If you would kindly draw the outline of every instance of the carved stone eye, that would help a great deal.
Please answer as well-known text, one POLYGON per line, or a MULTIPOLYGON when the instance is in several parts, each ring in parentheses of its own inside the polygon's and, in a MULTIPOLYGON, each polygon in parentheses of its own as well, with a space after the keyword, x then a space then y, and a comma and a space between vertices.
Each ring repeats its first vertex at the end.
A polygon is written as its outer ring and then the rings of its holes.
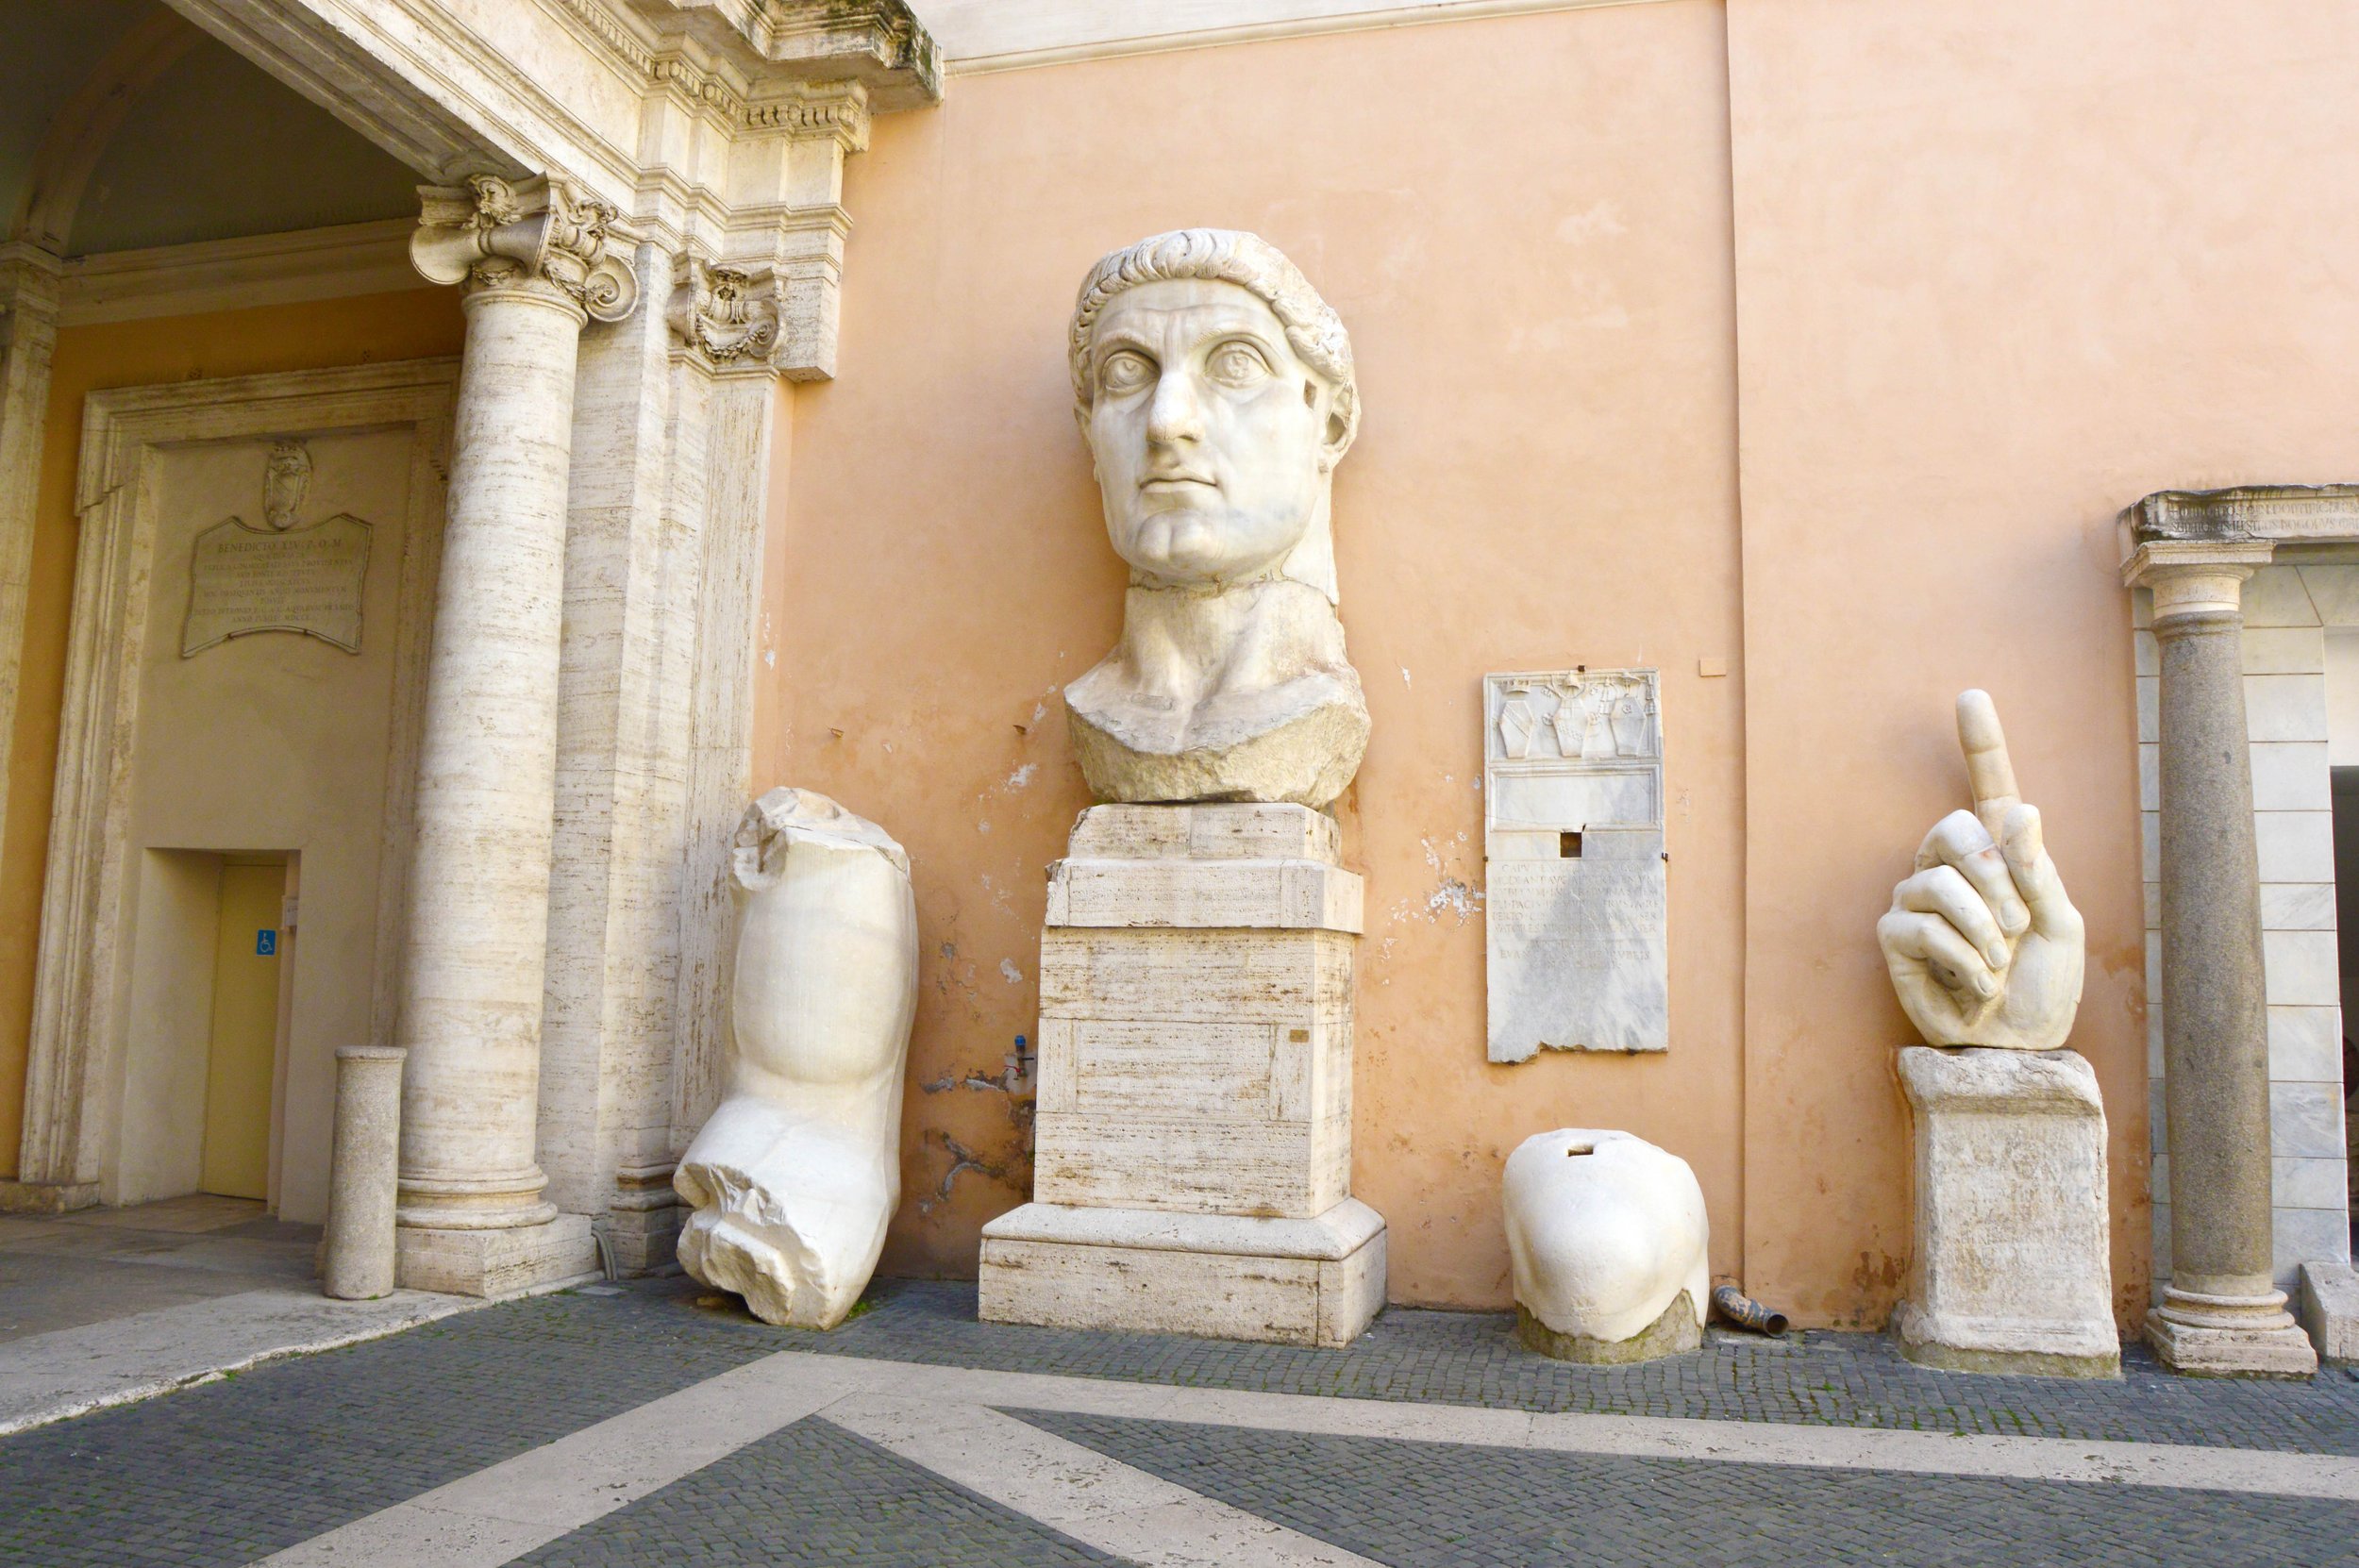
POLYGON ((1215 348, 1208 362, 1208 369, 1213 379, 1231 386, 1247 386, 1271 375, 1267 361, 1256 348, 1243 342, 1230 342, 1215 348))
POLYGON ((1109 392, 1119 393, 1133 392, 1146 385, 1153 377, 1154 368, 1145 356, 1129 351, 1121 351, 1109 357, 1100 368, 1100 384, 1109 392))

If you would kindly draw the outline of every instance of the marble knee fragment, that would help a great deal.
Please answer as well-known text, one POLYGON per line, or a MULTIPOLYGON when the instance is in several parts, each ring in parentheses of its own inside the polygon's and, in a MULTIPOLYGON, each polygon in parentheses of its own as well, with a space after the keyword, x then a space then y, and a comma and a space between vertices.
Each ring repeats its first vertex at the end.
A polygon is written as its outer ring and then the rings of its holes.
POLYGON ((1641 1360, 1697 1348, 1709 1298, 1708 1220, 1701 1190, 1686 1161, 1630 1134, 1614 1130, 1561 1129, 1528 1138, 1508 1159, 1504 1178, 1504 1208, 1520 1334, 1530 1347, 1559 1359, 1604 1364, 1641 1360))
POLYGON ((685 1271, 702 1282, 741 1294, 756 1316, 776 1324, 825 1329, 844 1320, 870 1278, 899 1193, 897 1148, 903 1077, 916 993, 916 923, 906 852, 879 828, 813 792, 780 788, 760 797, 740 825, 734 855, 742 911, 732 993, 732 1053, 728 1093, 680 1159, 673 1184, 694 1211, 680 1236, 678 1255, 685 1271))

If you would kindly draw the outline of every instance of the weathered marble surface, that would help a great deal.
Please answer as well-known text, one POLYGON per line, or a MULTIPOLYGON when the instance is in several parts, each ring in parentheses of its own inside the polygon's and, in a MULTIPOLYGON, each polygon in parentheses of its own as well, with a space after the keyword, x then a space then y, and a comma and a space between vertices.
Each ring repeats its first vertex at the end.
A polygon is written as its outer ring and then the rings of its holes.
POLYGON ((1896 886, 1891 910, 1879 922, 1878 937, 1901 1006, 1927 1043, 2049 1051, 2065 1044, 2081 999, 2084 964, 2084 926, 2045 846, 2039 812, 2021 801, 1994 704, 1985 692, 1970 689, 1957 698, 1957 727, 1966 760, 1973 809, 1954 811, 1934 825, 1919 847, 1912 875, 1896 886))
POLYGON ((1503 1062, 1529 1061, 1540 1049, 1659 1052, 1668 1049, 1667 875, 1664 828, 1659 679, 1651 669, 1493 674, 1485 677, 1486 1007, 1489 1059, 1503 1062))
POLYGON ((916 920, 906 852, 878 827, 812 792, 780 788, 750 807, 737 837, 736 878, 745 894, 733 993, 733 1052, 728 1093, 682 1157, 673 1183, 694 1210, 678 1242, 680 1263, 697 1280, 742 1294, 755 1314, 771 1323, 826 1329, 844 1320, 872 1276, 899 1192, 898 1135, 903 1076, 916 998, 916 920))
POLYGON ((405 1052, 395 1047, 346 1046, 338 1048, 329 1207, 323 1239, 322 1264, 325 1294, 341 1299, 371 1299, 386 1295, 394 1289, 396 1197, 401 1084, 405 1052))
POLYGON ((1273 801, 1324 808, 1344 792, 1364 756, 1370 721, 1339 622, 1330 513, 1332 470, 1351 445, 1359 412, 1350 345, 1340 319, 1287 259, 1256 235, 1192 228, 1153 237, 1104 258, 1083 283, 1069 340, 1077 415, 1093 456, 1110 542, 1131 569, 1121 639, 1104 659, 1065 690, 1069 726, 1083 774, 1100 799, 1129 802, 1273 801))
POLYGON ((2359 1363, 2359 1273, 2348 1265, 2326 1261, 2304 1262, 2300 1271, 2300 1319, 2321 1361, 2345 1364, 2359 1363))
POLYGON ((1528 1346, 1559 1359, 1613 1365, 1698 1347, 1710 1293, 1708 1215, 1699 1185, 1685 1161, 1631 1134, 1614 1130, 1567 1128, 1536 1134, 1520 1144, 1506 1161, 1503 1182, 1504 1209, 1519 1328, 1528 1346))
POLYGON ((2094 1070, 2078 1053, 1911 1046, 1899 1052, 1899 1076, 1912 1113, 1915 1141, 1915 1256, 1906 1296, 1895 1313, 1894 1328, 1904 1355, 1921 1363, 1958 1370, 2088 1376, 2117 1376, 2120 1364, 2110 1267, 2105 1119, 2094 1070))
POLYGON ((1341 867, 1334 821, 1296 804, 1104 805, 1085 812, 1051 876, 1041 966, 1041 1034, 1033 1202, 986 1226, 981 1253, 982 1315, 989 1320, 1156 1330, 1314 1344, 1347 1343, 1383 1305, 1383 1221, 1350 1196, 1351 976, 1363 898, 1360 877, 1341 867))
POLYGON ((430 280, 462 284, 466 327, 417 772, 410 895, 395 1043, 407 1048, 397 1271, 404 1285, 487 1295, 570 1277, 597 1266, 588 1215, 558 1213, 537 1159, 576 372, 583 325, 628 314, 637 286, 611 209, 544 178, 513 183, 481 175, 463 187, 427 187, 411 256, 430 280))

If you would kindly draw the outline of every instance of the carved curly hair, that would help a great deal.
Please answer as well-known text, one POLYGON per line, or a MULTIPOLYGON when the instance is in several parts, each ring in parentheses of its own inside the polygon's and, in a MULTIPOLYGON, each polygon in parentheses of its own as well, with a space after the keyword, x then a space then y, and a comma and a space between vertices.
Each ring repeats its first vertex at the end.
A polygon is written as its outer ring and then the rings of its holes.
POLYGON ((1193 227, 1156 235, 1107 255, 1091 270, 1079 292, 1070 327, 1069 359, 1077 404, 1090 406, 1089 345, 1096 320, 1114 295, 1145 282, 1185 279, 1224 281, 1243 287, 1263 300, 1278 318, 1296 355, 1334 387, 1334 413, 1344 428, 1335 447, 1347 446, 1357 427, 1359 406, 1350 341, 1340 318, 1290 259, 1261 237, 1245 231, 1193 227))

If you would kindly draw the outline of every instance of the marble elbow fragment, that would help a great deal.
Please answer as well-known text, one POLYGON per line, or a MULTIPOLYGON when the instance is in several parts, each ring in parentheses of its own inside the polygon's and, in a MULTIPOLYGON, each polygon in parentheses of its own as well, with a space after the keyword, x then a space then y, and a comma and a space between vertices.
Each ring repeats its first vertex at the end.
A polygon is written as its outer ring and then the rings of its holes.
POLYGON ((678 1243, 681 1265, 698 1281, 741 1294, 755 1315, 774 1324, 826 1329, 844 1320, 872 1276, 899 1192, 897 1148, 903 1077, 916 996, 916 921, 906 852, 881 829, 813 792, 780 788, 756 800, 739 828, 733 860, 742 910, 732 993, 732 1048, 728 1093, 680 1159, 673 1183, 694 1210, 678 1243))

